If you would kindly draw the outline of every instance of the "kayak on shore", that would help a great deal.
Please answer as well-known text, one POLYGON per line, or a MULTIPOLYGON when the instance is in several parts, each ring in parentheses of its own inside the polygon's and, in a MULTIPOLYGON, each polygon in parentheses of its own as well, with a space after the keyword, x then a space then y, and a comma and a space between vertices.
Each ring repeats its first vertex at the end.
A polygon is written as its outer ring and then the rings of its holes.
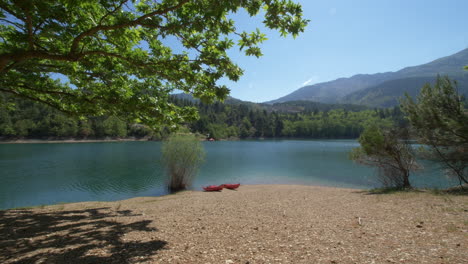
POLYGON ((218 186, 214 185, 210 185, 210 186, 203 187, 204 190, 208 192, 219 191, 220 191, 224 188, 223 187, 222 185, 218 186))
POLYGON ((232 190, 236 189, 241 185, 239 184, 224 184, 220 186, 223 186, 223 188, 231 189, 232 190))
POLYGON ((220 191, 224 188, 233 190, 237 189, 240 185, 241 184, 223 184, 218 186, 216 185, 211 185, 203 187, 202 187, 205 191, 209 192, 216 191, 220 191))

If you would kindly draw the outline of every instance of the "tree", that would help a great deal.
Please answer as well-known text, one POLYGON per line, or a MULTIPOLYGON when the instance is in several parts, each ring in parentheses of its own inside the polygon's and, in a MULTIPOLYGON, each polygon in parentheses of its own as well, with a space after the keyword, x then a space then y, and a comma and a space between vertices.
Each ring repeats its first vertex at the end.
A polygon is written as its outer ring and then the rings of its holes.
POLYGON ((123 138, 127 136, 127 124, 116 117, 112 116, 105 119, 103 123, 104 131, 107 136, 123 138))
POLYGON ((236 44, 248 56, 262 56, 259 44, 267 39, 258 29, 253 32, 237 31, 236 24, 231 15, 244 9, 251 17, 260 14, 265 17, 264 23, 267 28, 279 30, 282 36, 290 34, 294 36, 303 31, 308 21, 303 19, 301 6, 289 0, 235 0, 231 1, 205 0, 192 1, 186 0, 97 0, 76 1, 6 0, 0 2, 0 92, 40 102, 70 114, 81 116, 117 116, 133 122, 141 122, 155 128, 163 125, 173 127, 185 120, 194 120, 197 116, 195 107, 179 107, 169 101, 170 91, 179 90, 189 93, 205 102, 225 99, 230 89, 216 82, 223 77, 237 82, 243 72, 226 53, 236 44))
POLYGON ((0 108, 0 138, 1 136, 5 136, 9 137, 10 136, 14 136, 16 133, 12 123, 11 119, 9 115, 9 111, 8 110, 1 107, 0 108))
POLYGON ((449 174, 456 176, 461 184, 468 183, 468 113, 458 92, 456 82, 452 82, 448 77, 442 77, 438 76, 433 88, 430 84, 426 84, 422 89, 416 101, 407 95, 401 102, 403 111, 405 112, 410 123, 414 129, 420 143, 429 147, 425 153, 427 157, 442 164, 448 170, 449 174))
POLYGON ((189 186, 199 167, 204 159, 205 153, 202 143, 192 134, 172 134, 163 143, 162 150, 163 164, 165 165, 169 178, 169 182, 168 186, 171 191, 177 191, 185 189, 189 186))
POLYGON ((403 131, 398 131, 380 128, 376 126, 371 126, 366 128, 360 136, 358 140, 361 146, 352 150, 349 157, 357 163, 373 167, 377 167, 380 179, 384 187, 411 188, 410 179, 410 173, 420 168, 416 161, 411 146, 408 141, 399 139, 404 137, 403 131))

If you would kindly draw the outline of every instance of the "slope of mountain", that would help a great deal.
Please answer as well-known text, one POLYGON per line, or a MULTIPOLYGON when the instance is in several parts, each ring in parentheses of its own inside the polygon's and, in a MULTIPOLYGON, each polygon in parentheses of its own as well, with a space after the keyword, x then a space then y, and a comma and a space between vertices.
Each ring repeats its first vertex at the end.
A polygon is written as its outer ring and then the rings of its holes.
MULTIPOLYGON (((361 105, 349 104, 333 104, 321 103, 310 101, 291 101, 283 103, 268 104, 262 103, 256 103, 245 101, 229 96, 223 103, 227 105, 240 105, 240 104, 248 106, 251 110, 265 110, 269 112, 297 113, 307 111, 311 112, 314 111, 329 111, 335 109, 342 109, 348 111, 353 111, 355 112, 369 109, 369 107, 361 105)), ((191 95, 183 93, 179 93, 177 94, 173 94, 173 97, 180 100, 184 100, 189 101, 193 103, 197 103, 201 100, 195 98, 191 95)))
MULTIPOLYGON (((431 77, 410 77, 401 79, 391 80, 382 83, 362 90, 357 91, 347 95, 340 100, 341 103, 366 105, 372 107, 391 107, 399 104, 399 100, 406 93, 413 97, 417 96, 422 88, 426 83, 430 83, 432 85, 435 83, 436 77, 429 76, 431 77)), ((464 75, 452 76, 453 78, 457 80, 459 94, 468 95, 468 71, 464 75)))
POLYGON ((354 112, 361 111, 369 109, 369 107, 363 105, 345 104, 331 104, 321 103, 310 101, 287 101, 289 102, 270 104, 261 104, 267 111, 271 112, 271 111, 287 113, 298 113, 306 111, 307 112, 320 111, 324 111, 324 112, 336 109, 341 109, 354 112))
MULTIPOLYGON (((181 93, 171 95, 174 96, 176 98, 189 101, 192 102, 199 102, 200 100, 196 98, 194 98, 191 94, 181 93)), ((229 104, 242 104, 240 103, 247 104, 256 104, 251 102, 241 100, 230 96, 228 96, 224 102, 224 103, 229 104)))
POLYGON ((270 101, 265 103, 278 103, 302 100, 326 103, 336 103, 338 98, 350 93, 385 81, 391 79, 392 73, 378 73, 376 74, 361 74, 355 75, 349 78, 340 78, 333 81, 306 86, 299 89, 290 94, 275 100, 270 101))
POLYGON ((390 106, 394 105, 398 96, 402 96, 404 91, 408 91, 411 94, 416 94, 421 87, 420 86, 430 80, 435 78, 437 74, 444 75, 448 75, 456 80, 462 78, 466 75, 466 71, 463 71, 463 67, 468 64, 468 48, 457 53, 446 57, 440 58, 428 63, 422 65, 409 67, 403 69, 396 72, 391 72, 372 74, 361 74, 353 76, 349 78, 341 78, 333 81, 321 83, 303 87, 290 94, 266 103, 275 103, 302 100, 330 103, 344 102, 349 103, 365 103, 378 98, 380 93, 386 94, 387 98, 382 99, 382 104, 373 104, 373 106, 390 106), (373 96, 369 96, 369 100, 361 100, 358 96, 366 96, 368 93, 363 93, 364 89, 368 92, 376 88, 381 92, 372 92, 373 96), (392 88, 392 92, 384 93, 381 89, 388 87, 395 87, 395 84, 406 89, 392 88))

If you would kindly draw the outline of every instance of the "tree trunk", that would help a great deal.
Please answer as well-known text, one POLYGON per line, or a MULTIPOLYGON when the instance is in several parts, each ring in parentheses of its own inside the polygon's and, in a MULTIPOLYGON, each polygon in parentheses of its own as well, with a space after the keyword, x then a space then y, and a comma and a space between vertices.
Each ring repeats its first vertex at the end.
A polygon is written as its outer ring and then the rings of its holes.
POLYGON ((404 179, 403 188, 411 188, 410 182, 409 179, 409 173, 410 172, 406 171, 404 173, 404 179))

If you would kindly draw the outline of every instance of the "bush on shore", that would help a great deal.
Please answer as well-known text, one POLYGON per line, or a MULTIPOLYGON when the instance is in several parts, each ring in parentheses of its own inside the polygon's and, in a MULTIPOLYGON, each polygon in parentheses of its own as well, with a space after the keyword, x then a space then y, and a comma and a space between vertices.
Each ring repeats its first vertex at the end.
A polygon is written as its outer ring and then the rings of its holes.
POLYGON ((350 154, 350 159, 360 164, 377 168, 378 176, 383 187, 390 188, 411 188, 410 179, 410 173, 422 168, 416 161, 415 155, 410 143, 404 139, 406 135, 405 131, 399 131, 390 129, 386 129, 376 126, 369 126, 364 131, 359 138, 360 147, 353 149, 350 154))
POLYGON ((172 134, 163 142, 162 149, 163 164, 164 164, 166 172, 169 178, 168 187, 171 191, 178 191, 183 190, 189 187, 199 168, 199 166, 204 162, 205 152, 203 146, 199 140, 192 134, 172 134))

